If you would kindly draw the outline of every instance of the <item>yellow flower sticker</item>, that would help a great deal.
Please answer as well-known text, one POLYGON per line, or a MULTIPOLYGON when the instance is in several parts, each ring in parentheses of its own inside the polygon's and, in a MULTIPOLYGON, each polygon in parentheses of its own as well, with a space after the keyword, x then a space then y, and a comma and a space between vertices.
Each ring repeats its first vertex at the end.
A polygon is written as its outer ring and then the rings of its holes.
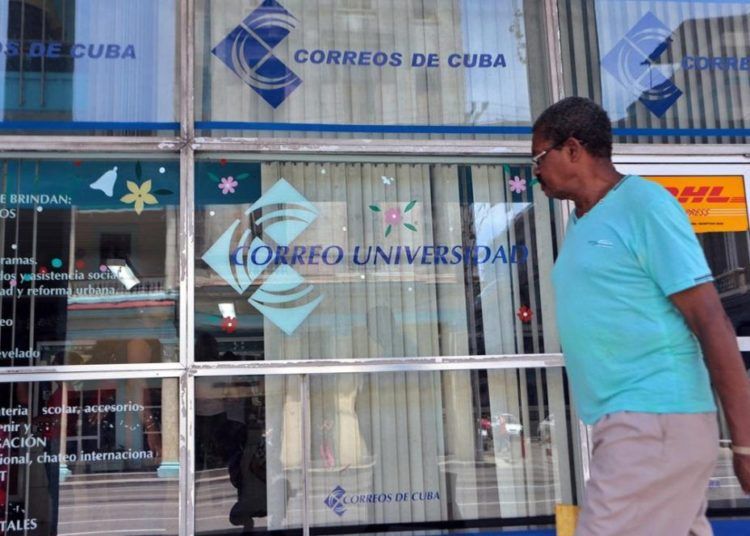
POLYGON ((155 196, 150 193, 152 184, 151 180, 147 180, 139 186, 134 181, 127 181, 126 186, 131 193, 124 195, 121 199, 122 202, 127 204, 134 203, 134 211, 139 215, 141 214, 146 204, 151 205, 158 204, 158 201, 155 196))

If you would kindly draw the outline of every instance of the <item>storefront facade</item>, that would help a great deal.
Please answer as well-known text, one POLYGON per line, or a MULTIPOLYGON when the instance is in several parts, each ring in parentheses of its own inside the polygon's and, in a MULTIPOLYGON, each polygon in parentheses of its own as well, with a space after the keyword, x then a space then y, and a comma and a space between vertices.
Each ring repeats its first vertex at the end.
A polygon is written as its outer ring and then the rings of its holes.
MULTIPOLYGON (((589 436, 572 407, 554 317, 550 273, 571 207, 544 197, 530 170, 530 128, 542 109, 565 95, 589 96, 606 107, 614 123, 618 169, 658 180, 679 199, 692 219, 742 349, 750 351, 748 188, 750 184, 750 4, 741 1, 483 0, 0 0, 0 152, 0 272, 0 534, 227 534, 248 532, 340 534, 516 528, 539 534, 553 526, 555 505, 577 503, 588 473, 589 436)), ((709 490, 711 513, 720 518, 750 516, 750 504, 733 475, 723 425, 722 454, 709 490)))

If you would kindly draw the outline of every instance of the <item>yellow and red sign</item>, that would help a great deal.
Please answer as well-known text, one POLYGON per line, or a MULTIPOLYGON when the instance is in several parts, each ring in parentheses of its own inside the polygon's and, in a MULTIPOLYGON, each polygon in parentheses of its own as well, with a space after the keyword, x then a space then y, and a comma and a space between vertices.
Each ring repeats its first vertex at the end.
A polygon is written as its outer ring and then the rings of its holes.
POLYGON ((647 178, 660 184, 676 197, 688 215, 696 233, 721 232, 743 232, 748 230, 748 216, 744 180, 743 176, 647 176, 647 178))

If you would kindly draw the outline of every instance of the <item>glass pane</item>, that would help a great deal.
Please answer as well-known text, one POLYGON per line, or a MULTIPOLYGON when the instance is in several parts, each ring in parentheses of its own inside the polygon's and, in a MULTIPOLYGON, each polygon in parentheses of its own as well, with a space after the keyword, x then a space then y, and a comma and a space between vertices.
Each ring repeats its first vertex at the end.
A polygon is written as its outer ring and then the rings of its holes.
POLYGON ((196 270, 195 313, 196 338, 208 333, 219 341, 215 353, 196 352, 197 360, 249 360, 477 355, 556 352, 559 348, 551 307, 549 274, 554 257, 555 206, 533 189, 530 168, 516 165, 378 164, 359 163, 233 162, 199 162, 196 169, 196 270))
POLYGON ((311 466, 308 472, 312 526, 347 525, 384 525, 397 523, 553 516, 555 503, 571 501, 571 476, 568 459, 568 426, 562 390, 562 370, 528 370, 361 374, 311 377, 311 466))
POLYGON ((179 170, 177 161, 133 160, 0 160, 0 272, 3 278, 0 287, 0 367, 97 364, 148 363, 178 361, 178 303, 179 295, 177 238, 179 195, 179 170))
MULTIPOLYGON (((302 419, 299 377, 228 376, 224 377, 197 377, 195 384, 195 526, 197 534, 216 534, 235 527, 244 529, 292 529, 302 527, 304 500, 302 476, 302 419)), ((203 338, 198 344, 211 347, 217 344, 210 338, 203 338)))
POLYGON ((747 36, 750 19, 750 3, 739 1, 676 0, 668 2, 653 0, 618 1, 614 0, 559 0, 563 59, 566 94, 590 97, 603 105, 610 115, 618 142, 659 143, 747 143, 747 131, 750 119, 750 85, 746 82, 750 63, 750 41, 747 36))
POLYGON ((122 134, 148 135, 157 131, 176 131, 177 55, 177 0, 66 0, 32 1, 5 0, 0 3, 0 130, 27 134, 31 130, 43 133, 64 130, 74 133, 90 133, 94 130, 122 134))
MULTIPOLYGON (((715 278, 715 283, 725 310, 732 321, 738 336, 745 337, 750 336, 750 302, 747 283, 750 270, 750 232, 746 231, 721 233, 716 232, 697 234, 715 278)), ((750 498, 743 492, 737 479, 734 474, 729 429, 724 419, 723 413, 720 412, 720 425, 721 447, 718 462, 709 489, 709 506, 714 508, 735 507, 750 507, 750 498)), ((750 376, 750 353, 743 352, 743 360, 750 376)))
POLYGON ((724 233, 707 233, 697 235, 704 250, 725 310, 731 319, 738 336, 750 337, 750 302, 748 295, 747 283, 750 272, 750 231, 724 233))
POLYGON ((463 0, 454 2, 369 0, 318 2, 295 0, 219 3, 200 0, 196 2, 196 83, 197 129, 205 135, 222 136, 289 136, 290 129, 297 136, 354 137, 443 138, 505 135, 511 138, 529 134, 531 121, 548 103, 547 61, 543 17, 543 3, 529 0, 463 0))
POLYGON ((262 377, 196 377, 196 533, 211 534, 234 526, 270 530, 298 528, 302 525, 303 492, 302 456, 309 456, 307 505, 312 526, 347 525, 354 534, 358 525, 487 519, 516 518, 553 515, 555 503, 572 501, 572 477, 569 464, 569 422, 563 394, 562 369, 325 375, 310 377, 310 434, 306 454, 301 443, 303 422, 298 378, 262 377))
POLYGON ((163 380, 149 379, 0 383, 0 525, 4 534, 110 534, 120 532, 125 525, 132 534, 178 534, 178 528, 178 379, 172 378, 163 380))

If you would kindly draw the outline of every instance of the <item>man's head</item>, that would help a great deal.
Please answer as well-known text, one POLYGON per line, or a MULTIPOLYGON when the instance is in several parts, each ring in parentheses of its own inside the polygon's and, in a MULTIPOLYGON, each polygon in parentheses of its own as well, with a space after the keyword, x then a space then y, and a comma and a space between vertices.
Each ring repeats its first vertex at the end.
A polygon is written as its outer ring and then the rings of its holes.
POLYGON ((533 126, 532 148, 534 172, 539 179, 547 195, 563 199, 571 198, 569 188, 575 187, 578 182, 569 180, 589 176, 597 167, 603 164, 611 167, 612 141, 611 122, 606 112, 591 100, 579 97, 568 97, 550 106, 538 117, 533 126))

